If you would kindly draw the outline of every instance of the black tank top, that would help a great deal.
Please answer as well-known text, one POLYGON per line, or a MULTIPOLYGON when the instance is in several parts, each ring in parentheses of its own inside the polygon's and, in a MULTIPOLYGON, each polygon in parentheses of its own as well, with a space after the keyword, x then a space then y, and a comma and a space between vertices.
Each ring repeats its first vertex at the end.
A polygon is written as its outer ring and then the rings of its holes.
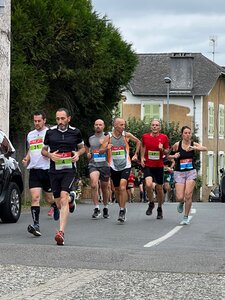
MULTIPOLYGON (((182 147, 182 141, 179 142, 177 153, 178 152, 180 153, 180 157, 178 159, 177 157, 175 171, 186 171, 195 169, 194 162, 194 150, 186 152, 182 147)), ((193 146, 193 142, 191 142, 191 146, 193 146)))

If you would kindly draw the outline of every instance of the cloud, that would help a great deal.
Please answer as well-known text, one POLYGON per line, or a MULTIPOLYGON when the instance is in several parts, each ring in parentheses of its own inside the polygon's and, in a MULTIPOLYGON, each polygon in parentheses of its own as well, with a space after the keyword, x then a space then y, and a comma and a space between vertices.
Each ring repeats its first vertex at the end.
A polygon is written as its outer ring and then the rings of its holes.
POLYGON ((215 60, 218 64, 225 65, 225 34, 224 30, 225 18, 225 0, 202 0, 198 1, 194 0, 185 1, 177 0, 162 0, 158 1, 140 0, 93 0, 94 9, 102 15, 106 14, 111 20, 114 26, 118 28, 123 38, 129 43, 133 44, 133 49, 139 53, 161 53, 177 51, 188 52, 200 52, 204 55, 212 59, 212 47, 209 43, 209 38, 215 36, 217 40, 216 45, 216 49, 215 60))

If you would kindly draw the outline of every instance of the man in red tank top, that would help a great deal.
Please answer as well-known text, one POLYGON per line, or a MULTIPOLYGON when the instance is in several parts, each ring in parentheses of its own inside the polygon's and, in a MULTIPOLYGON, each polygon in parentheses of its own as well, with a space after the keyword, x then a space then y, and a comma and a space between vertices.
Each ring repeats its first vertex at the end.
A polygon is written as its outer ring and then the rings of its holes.
POLYGON ((154 119, 151 123, 151 132, 143 134, 142 138, 141 157, 141 164, 144 169, 144 175, 146 187, 147 194, 149 199, 149 203, 148 208, 145 215, 151 215, 154 207, 153 188, 153 182, 157 183, 156 184, 156 191, 158 204, 157 215, 157 219, 162 219, 163 217, 162 209, 163 197, 164 197, 163 190, 163 155, 167 154, 169 150, 169 146, 168 137, 164 134, 160 133, 161 127, 159 120, 154 119))

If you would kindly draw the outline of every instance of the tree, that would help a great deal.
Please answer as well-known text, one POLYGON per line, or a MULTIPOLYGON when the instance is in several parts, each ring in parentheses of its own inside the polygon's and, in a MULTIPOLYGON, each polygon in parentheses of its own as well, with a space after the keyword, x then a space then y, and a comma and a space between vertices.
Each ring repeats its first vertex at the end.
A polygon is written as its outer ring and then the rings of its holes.
POLYGON ((43 109, 47 111, 49 123, 55 123, 54 114, 57 108, 66 107, 72 112, 73 124, 80 127, 85 136, 89 134, 95 119, 100 117, 111 123, 111 112, 120 99, 120 89, 129 82, 137 62, 137 58, 130 45, 123 41, 117 29, 105 18, 100 18, 93 9, 90 0, 12 0, 12 70, 11 93, 11 127, 15 131, 27 130, 30 126, 29 119, 35 109, 43 109))

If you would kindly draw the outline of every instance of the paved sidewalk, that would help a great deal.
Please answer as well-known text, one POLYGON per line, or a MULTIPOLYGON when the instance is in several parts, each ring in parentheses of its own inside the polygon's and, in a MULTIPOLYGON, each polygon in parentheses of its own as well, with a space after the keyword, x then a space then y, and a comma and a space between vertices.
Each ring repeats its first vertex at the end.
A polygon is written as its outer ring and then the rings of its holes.
POLYGON ((164 299, 179 300, 183 299, 188 300, 198 300, 205 299, 216 300, 225 299, 225 275, 219 274, 189 274, 158 272, 117 271, 110 271, 91 269, 71 269, 22 266, 14 265, 0 265, 0 300, 28 300, 32 299, 39 300, 97 300, 139 300, 154 299, 159 300, 164 299))

